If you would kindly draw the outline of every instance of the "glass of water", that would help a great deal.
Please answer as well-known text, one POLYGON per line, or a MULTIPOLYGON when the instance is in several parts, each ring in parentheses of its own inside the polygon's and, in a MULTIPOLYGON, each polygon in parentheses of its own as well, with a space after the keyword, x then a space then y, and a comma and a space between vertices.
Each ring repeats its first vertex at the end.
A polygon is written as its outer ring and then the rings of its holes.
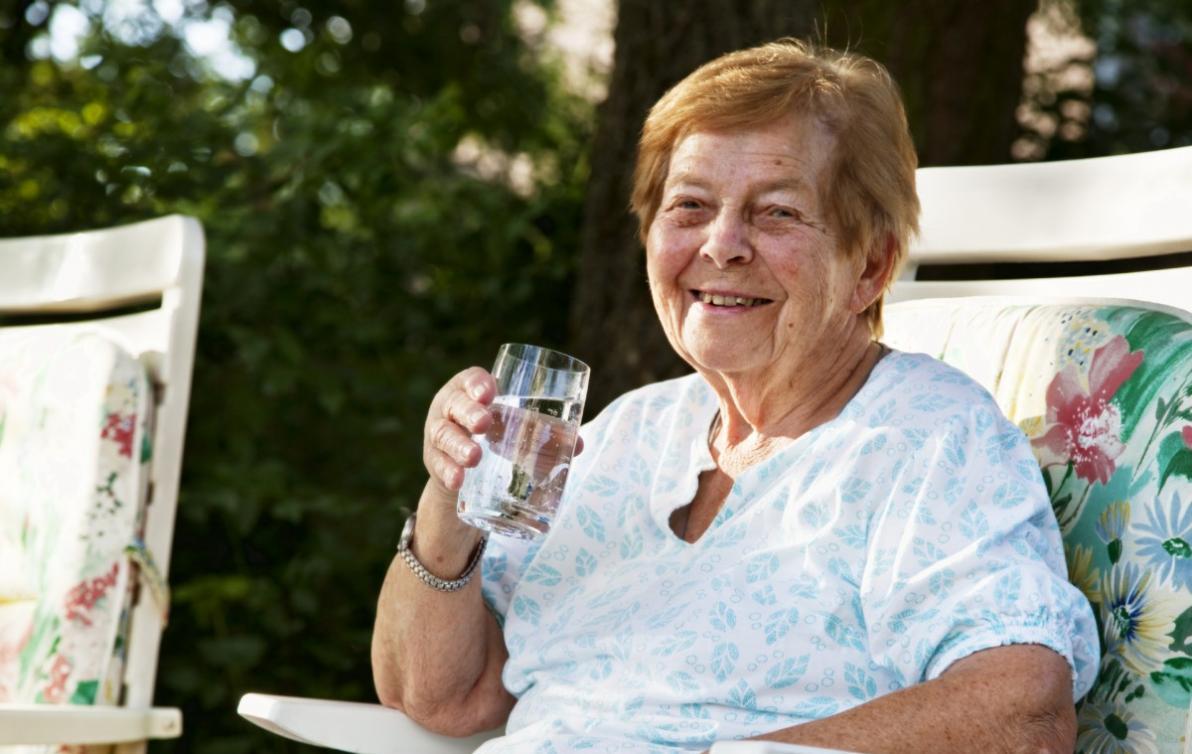
POLYGON ((505 344, 499 349, 493 370, 498 393, 490 409, 495 421, 485 434, 475 438, 483 449, 479 465, 467 470, 456 509, 462 521, 486 531, 529 540, 547 533, 562 495, 578 434, 589 375, 589 366, 571 356, 545 348, 520 344, 505 344))

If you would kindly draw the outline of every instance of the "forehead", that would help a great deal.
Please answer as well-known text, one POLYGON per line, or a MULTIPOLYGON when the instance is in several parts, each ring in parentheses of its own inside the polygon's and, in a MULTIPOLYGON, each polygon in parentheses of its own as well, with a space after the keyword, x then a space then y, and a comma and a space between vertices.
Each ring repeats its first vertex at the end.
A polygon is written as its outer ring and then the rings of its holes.
POLYGON ((818 186, 820 177, 830 161, 836 142, 828 128, 817 119, 798 116, 789 116, 764 126, 726 131, 695 131, 680 139, 672 153, 665 185, 725 180, 769 183, 777 180, 792 184, 805 184, 809 189, 818 186))

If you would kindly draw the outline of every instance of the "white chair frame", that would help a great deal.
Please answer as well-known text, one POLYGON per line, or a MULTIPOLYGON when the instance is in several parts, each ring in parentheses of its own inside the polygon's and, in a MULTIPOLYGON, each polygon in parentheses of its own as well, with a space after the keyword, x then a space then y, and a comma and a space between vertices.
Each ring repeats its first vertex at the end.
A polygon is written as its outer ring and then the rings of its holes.
MULTIPOLYGON (((197 329, 205 250, 202 228, 195 219, 176 215, 120 227, 72 234, 0 240, 0 317, 33 317, 50 322, 21 327, 54 327, 53 318, 69 316, 73 328, 82 323, 116 342, 144 364, 154 388, 155 418, 144 541, 163 577, 168 574, 197 329), (112 313, 123 308, 133 313, 112 313)), ((177 737, 182 729, 179 709, 151 707, 164 616, 146 589, 138 589, 129 631, 122 706, 0 705, 0 744, 116 744, 119 754, 144 752, 146 739, 177 737)))
MULTIPOLYGON (((917 279, 921 266, 931 264, 966 265, 989 263, 1084 262, 1153 257, 1192 250, 1192 146, 1149 153, 1051 163, 920 169, 916 174, 921 206, 920 231, 900 276, 886 298, 887 304, 933 298, 1006 295, 1038 299, 1106 297, 1131 299, 1175 310, 1185 318, 1192 317, 1192 265, 1140 272, 1027 279, 935 281, 917 279)), ((485 735, 460 741, 428 733, 395 710, 373 705, 301 699, 252 693, 243 696, 238 712, 247 719, 278 734, 314 745, 361 754, 461 754, 472 751, 485 735)), ((758 742, 723 742, 713 745, 711 754, 810 754, 829 750, 758 742)))

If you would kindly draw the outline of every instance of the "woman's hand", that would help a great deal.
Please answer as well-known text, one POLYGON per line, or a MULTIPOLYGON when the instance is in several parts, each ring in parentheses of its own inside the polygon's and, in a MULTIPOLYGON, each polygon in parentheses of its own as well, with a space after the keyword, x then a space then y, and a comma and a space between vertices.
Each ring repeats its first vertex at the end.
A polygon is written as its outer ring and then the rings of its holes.
MULTIPOLYGON (((430 476, 430 481, 438 496, 453 502, 463 483, 465 471, 478 465, 482 454, 482 448, 471 436, 489 431, 495 422, 501 420, 491 409, 496 393, 496 382, 492 375, 481 367, 471 367, 457 374, 437 393, 430 406, 424 430, 423 459, 430 476)), ((582 452, 582 438, 575 438, 574 456, 582 452)), ((553 463, 554 455, 544 455, 543 458, 553 463)), ((563 428, 552 425, 552 431, 558 432, 563 428)))
POLYGON ((494 420, 490 408, 496 394, 496 384, 492 374, 480 367, 471 367, 458 373, 439 390, 431 403, 424 429, 423 459, 430 476, 431 484, 442 497, 453 502, 463 482, 465 470, 477 466, 481 457, 481 447, 471 436, 488 430, 494 420))

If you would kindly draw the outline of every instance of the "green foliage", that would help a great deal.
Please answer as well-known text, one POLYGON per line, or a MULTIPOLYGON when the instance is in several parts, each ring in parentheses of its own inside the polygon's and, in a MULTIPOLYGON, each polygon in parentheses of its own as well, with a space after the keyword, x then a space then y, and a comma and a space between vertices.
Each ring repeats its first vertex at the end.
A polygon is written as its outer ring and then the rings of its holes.
MULTIPOLYGON (((371 701, 369 645, 375 598, 406 511, 414 505, 425 478, 420 456, 422 423, 432 392, 464 365, 490 363, 499 342, 518 340, 562 345, 586 170, 583 152, 591 127, 590 104, 565 93, 549 60, 516 34, 510 1, 398 5, 327 4, 191 6, 191 13, 235 18, 231 32, 257 72, 243 83, 219 79, 166 27, 134 43, 97 24, 76 62, 41 59, 1 68, 0 133, 0 235, 22 235, 106 226, 178 211, 201 218, 207 234, 208 260, 171 578, 175 600, 161 658, 157 701, 184 708, 186 737, 153 749, 205 753, 290 750, 288 743, 250 728, 233 714, 237 697, 248 689, 371 701), (278 43, 288 28, 306 44, 292 53, 278 43), (533 181, 516 176, 529 166, 533 181)), ((14 34, 34 39, 42 27, 0 18, 0 48, 12 49, 14 34)))
POLYGON ((1041 7, 1054 9, 1063 32, 1074 31, 1090 38, 1089 53, 1058 61, 1052 69, 1027 78, 1027 98, 1042 114, 1046 126, 1025 136, 1040 145, 1041 155, 1049 159, 1067 159, 1146 151, 1192 144, 1192 16, 1192 6, 1184 0, 1041 0, 1041 7))

